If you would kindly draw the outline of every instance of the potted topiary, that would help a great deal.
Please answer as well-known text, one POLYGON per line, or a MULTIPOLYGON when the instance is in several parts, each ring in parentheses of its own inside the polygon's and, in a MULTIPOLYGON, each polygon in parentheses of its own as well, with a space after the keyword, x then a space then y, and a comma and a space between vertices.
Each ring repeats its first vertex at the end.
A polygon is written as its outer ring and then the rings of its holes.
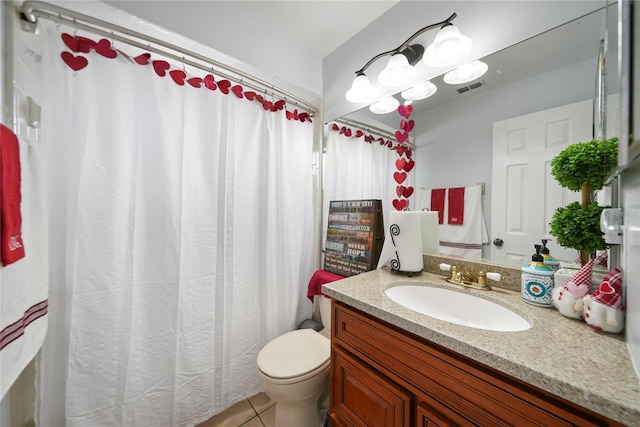
POLYGON ((575 202, 563 207, 557 208, 550 222, 550 232, 561 246, 579 250, 582 266, 588 262, 590 253, 596 250, 605 250, 607 246, 602 237, 600 229, 600 218, 603 207, 599 206, 597 202, 592 201, 592 193, 603 188, 606 179, 617 163, 618 138, 614 137, 609 139, 595 140, 570 145, 553 159, 551 163, 551 172, 560 185, 572 191, 581 191, 582 199, 581 203, 575 202))

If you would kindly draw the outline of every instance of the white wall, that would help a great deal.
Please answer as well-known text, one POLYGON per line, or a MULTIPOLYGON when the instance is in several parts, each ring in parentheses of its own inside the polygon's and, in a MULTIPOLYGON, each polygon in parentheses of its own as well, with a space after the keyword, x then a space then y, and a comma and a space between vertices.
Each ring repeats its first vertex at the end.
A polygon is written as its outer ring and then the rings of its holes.
MULTIPOLYGON (((586 61, 491 90, 485 90, 457 101, 416 115, 414 132, 418 148, 416 152, 416 187, 428 189, 467 186, 482 182, 487 183, 483 202, 486 221, 491 241, 491 219, 493 122, 592 98, 594 93, 595 58, 591 61, 586 61)), ((486 252, 485 257, 490 258, 490 254, 486 252)))

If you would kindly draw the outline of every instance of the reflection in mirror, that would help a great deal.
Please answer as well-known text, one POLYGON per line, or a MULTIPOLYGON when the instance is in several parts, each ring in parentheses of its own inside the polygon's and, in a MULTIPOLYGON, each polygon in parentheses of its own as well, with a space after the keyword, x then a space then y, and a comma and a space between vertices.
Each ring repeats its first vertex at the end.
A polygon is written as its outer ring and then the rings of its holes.
MULTIPOLYGON (((617 6, 614 2, 607 15, 604 8, 482 59, 490 70, 478 80, 460 85, 447 85, 441 76, 431 80, 439 89, 432 97, 413 102, 415 127, 412 133, 416 143, 414 178, 416 192, 410 208, 414 210, 429 206, 431 190, 482 186, 481 204, 488 235, 482 240, 482 257, 493 262, 517 265, 528 259, 541 239, 550 239, 548 247, 557 258, 573 261, 575 254, 555 244, 548 230, 548 222, 556 207, 569 203, 577 196, 561 191, 550 176, 547 159, 542 161, 542 169, 513 167, 500 178, 512 183, 508 187, 496 180, 496 170, 507 168, 504 158, 494 156, 494 129, 508 121, 505 132, 513 139, 518 121, 528 119, 533 113, 547 114, 539 130, 522 131, 520 143, 525 144, 538 140, 552 146, 556 153, 569 144, 592 139, 593 131, 598 49, 606 27, 609 32, 606 55, 607 137, 616 135, 619 119, 615 108, 618 104, 616 16, 617 6), (515 234, 524 234, 525 249, 508 250, 512 238, 497 230, 496 217, 515 234), (517 197, 519 205, 503 205, 499 214, 493 204, 497 192, 504 199, 517 197), (564 112, 580 110, 582 125, 566 118, 564 112), (515 195, 513 179, 519 183, 519 189, 515 195), (492 241, 503 241, 503 246, 492 245, 492 241), (532 222, 538 225, 531 229, 532 222)), ((397 112, 375 116, 366 108, 345 117, 393 131, 398 129, 400 118, 397 112)), ((370 175, 386 179, 391 200, 394 192, 393 171, 380 168, 370 175)), ((349 167, 358 157, 327 158, 327 163, 340 162, 335 167, 349 167)))

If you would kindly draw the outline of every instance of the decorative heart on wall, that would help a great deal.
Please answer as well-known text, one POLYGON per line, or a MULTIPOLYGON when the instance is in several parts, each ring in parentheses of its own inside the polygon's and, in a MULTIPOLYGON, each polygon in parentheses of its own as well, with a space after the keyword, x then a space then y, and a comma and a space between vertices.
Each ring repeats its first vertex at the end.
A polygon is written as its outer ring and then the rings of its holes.
POLYGON ((407 134, 414 128, 415 124, 414 120, 406 120, 404 117, 401 121, 400 126, 407 134))
POLYGON ((409 198, 414 192, 414 187, 410 186, 404 189, 402 196, 406 198, 409 198))
POLYGON ((408 201, 405 199, 394 199, 392 203, 393 203, 394 208, 398 211, 401 211, 405 209, 408 205, 408 201))
POLYGON ((134 61, 140 65, 148 65, 151 55, 150 53, 143 53, 133 58, 134 61))
POLYGON ((396 131, 395 133, 396 139, 399 143, 403 143, 407 141, 409 134, 405 132, 400 131, 396 131))
POLYGON ((154 60, 153 62, 152 60, 152 65, 155 72, 158 76, 163 77, 166 75, 166 71, 170 68, 170 66, 168 62, 163 60, 154 60))
POLYGON ((174 82, 179 85, 182 86, 185 84, 184 80, 186 77, 186 73, 182 70, 171 70, 169 73, 174 82))
POLYGON ((218 82, 218 87, 221 92, 225 94, 225 95, 229 93, 229 90, 231 86, 231 82, 230 81, 225 79, 218 82))
POLYGON ((395 164, 397 169, 400 171, 402 171, 405 167, 406 163, 406 159, 402 158, 396 160, 395 164))
POLYGON ((401 116, 407 118, 411 115, 413 109, 411 105, 403 105, 405 104, 398 106, 398 111, 401 116))
POLYGON ((415 164, 414 160, 410 159, 408 162, 407 161, 403 167, 404 171, 408 173, 409 172, 412 170, 415 164))
POLYGON ((404 172, 395 172, 394 174, 394 178, 395 180, 398 184, 402 184, 406 179, 407 178, 407 174, 404 172))
POLYGON ((207 74, 203 79, 204 86, 210 90, 215 90, 217 87, 215 83, 214 76, 210 74, 207 74))
POLYGON ((61 52, 61 58, 72 70, 76 71, 80 70, 84 68, 88 65, 88 61, 85 57, 80 55, 76 56, 69 52, 61 52))
POLYGON ((200 88, 202 83, 203 79, 199 77, 192 77, 187 80, 187 81, 192 87, 196 88, 200 88))
POLYGON ((242 86, 238 85, 234 85, 231 89, 231 90, 237 98, 241 99, 245 96, 243 94, 243 90, 242 86))
POLYGON ((100 39, 97 43, 94 48, 97 53, 107 58, 113 59, 117 57, 117 52, 113 49, 109 40, 105 39, 100 39))

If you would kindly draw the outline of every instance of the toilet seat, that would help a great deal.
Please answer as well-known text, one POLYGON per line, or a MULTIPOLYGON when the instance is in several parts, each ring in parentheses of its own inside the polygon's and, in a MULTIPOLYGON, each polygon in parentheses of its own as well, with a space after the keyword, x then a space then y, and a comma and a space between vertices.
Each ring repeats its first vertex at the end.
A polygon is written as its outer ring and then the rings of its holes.
POLYGON ((260 371, 268 377, 278 380, 294 380, 298 381, 313 375, 329 366, 330 356, 330 340, 312 329, 301 329, 286 333, 267 343, 257 356, 257 364, 260 371))

